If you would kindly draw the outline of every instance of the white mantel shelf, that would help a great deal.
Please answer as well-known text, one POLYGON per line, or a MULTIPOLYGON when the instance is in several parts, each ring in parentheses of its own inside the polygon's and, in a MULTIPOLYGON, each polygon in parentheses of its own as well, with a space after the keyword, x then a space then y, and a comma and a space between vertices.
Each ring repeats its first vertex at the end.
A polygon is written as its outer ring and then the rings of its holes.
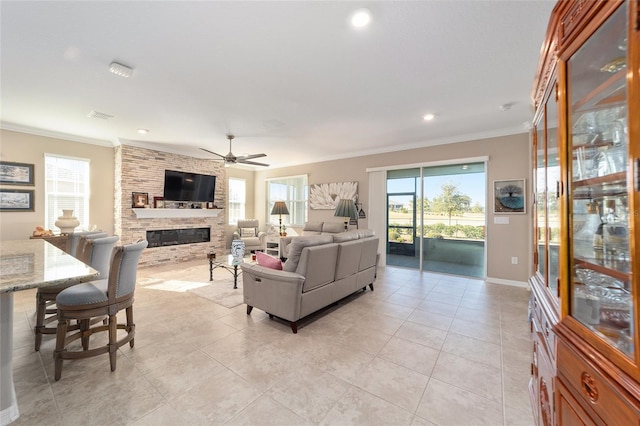
POLYGON ((188 218, 211 217, 216 217, 221 213, 223 209, 161 209, 139 208, 134 208, 133 211, 138 219, 159 218, 188 218))

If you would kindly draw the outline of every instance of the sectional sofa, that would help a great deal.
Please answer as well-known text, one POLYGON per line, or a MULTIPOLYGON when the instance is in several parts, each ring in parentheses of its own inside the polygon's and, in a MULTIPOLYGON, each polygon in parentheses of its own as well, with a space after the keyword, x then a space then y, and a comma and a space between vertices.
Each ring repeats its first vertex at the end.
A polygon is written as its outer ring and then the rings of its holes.
POLYGON ((297 333, 297 321, 359 290, 366 290, 367 284, 373 292, 374 286, 379 239, 371 230, 354 230, 343 233, 296 237, 291 241, 287 260, 283 266, 283 270, 276 270, 256 264, 243 263, 241 267, 243 272, 243 287, 244 301, 247 305, 247 315, 255 307, 268 313, 271 318, 276 317, 289 321, 293 333, 297 333))

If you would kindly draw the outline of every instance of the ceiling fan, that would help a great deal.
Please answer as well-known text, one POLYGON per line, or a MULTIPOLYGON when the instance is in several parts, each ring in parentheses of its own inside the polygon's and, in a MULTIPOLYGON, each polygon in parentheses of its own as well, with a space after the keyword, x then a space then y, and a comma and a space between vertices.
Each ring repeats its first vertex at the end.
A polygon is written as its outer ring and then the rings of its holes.
POLYGON ((245 164, 261 166, 269 166, 269 164, 262 163, 258 162, 250 161, 249 160, 266 156, 265 153, 240 156, 235 156, 231 151, 231 143, 235 136, 231 134, 227 134, 227 138, 229 141, 229 153, 225 155, 222 155, 212 151, 203 148, 199 148, 202 150, 220 157, 220 158, 215 160, 222 160, 225 162, 225 166, 227 166, 240 163, 245 164))

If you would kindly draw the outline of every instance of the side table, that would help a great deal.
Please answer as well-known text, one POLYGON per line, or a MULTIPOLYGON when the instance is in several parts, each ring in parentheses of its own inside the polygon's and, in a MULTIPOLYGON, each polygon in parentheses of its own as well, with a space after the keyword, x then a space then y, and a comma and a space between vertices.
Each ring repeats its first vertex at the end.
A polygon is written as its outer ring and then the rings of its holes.
POLYGON ((223 255, 221 259, 217 259, 215 253, 208 253, 207 257, 209 261, 210 281, 213 281, 213 272, 216 268, 220 268, 224 269, 228 271, 233 275, 234 281, 234 289, 237 289, 237 280, 242 271, 239 268, 240 263, 234 262, 233 260, 233 256, 229 255, 224 256, 223 255))
POLYGON ((280 235, 269 235, 266 239, 266 244, 265 253, 269 255, 277 258, 281 258, 280 251, 280 235))

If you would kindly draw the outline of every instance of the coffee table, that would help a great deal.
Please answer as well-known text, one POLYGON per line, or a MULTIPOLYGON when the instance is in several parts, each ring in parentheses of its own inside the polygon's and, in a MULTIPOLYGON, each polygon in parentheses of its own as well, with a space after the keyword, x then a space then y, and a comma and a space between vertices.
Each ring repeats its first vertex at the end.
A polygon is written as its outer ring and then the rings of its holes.
POLYGON ((216 268, 220 268, 224 269, 228 271, 233 275, 234 281, 234 289, 237 289, 237 281, 238 277, 242 272, 239 266, 242 262, 235 262, 232 255, 224 255, 218 258, 215 253, 209 253, 207 257, 209 258, 210 281, 213 281, 213 272, 216 268))

